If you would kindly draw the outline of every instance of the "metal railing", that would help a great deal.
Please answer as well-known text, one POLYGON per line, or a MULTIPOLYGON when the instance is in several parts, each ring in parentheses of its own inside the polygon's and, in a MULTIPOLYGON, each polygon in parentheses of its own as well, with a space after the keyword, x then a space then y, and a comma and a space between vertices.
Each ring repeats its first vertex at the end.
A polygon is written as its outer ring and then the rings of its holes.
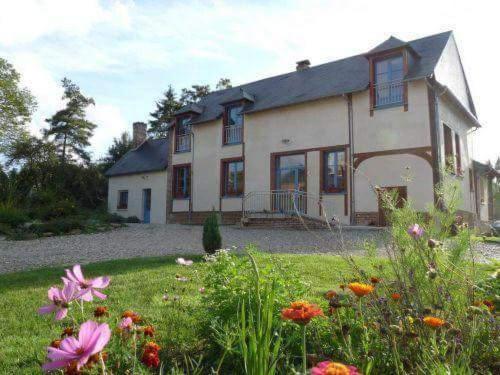
POLYGON ((225 126, 224 129, 224 143, 226 144, 230 144, 241 143, 242 141, 243 127, 240 125, 235 125, 231 126, 225 126))
POLYGON ((244 197, 242 203, 243 217, 247 217, 253 214, 264 214, 272 216, 305 216, 315 218, 320 218, 324 215, 321 201, 319 197, 303 191, 293 190, 272 190, 270 191, 256 191, 247 193, 244 197))
POLYGON ((377 107, 395 104, 403 103, 403 81, 398 80, 390 82, 382 83, 375 85, 375 106, 377 107))
POLYGON ((189 133, 190 134, 176 135, 176 151, 179 152, 190 151, 191 147, 191 134, 189 133))

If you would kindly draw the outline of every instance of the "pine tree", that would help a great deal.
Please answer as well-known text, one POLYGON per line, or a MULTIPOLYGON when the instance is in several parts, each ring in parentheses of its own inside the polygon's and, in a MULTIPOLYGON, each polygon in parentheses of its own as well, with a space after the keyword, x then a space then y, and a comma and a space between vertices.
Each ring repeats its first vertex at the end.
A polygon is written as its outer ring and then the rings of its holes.
POLYGON ((231 80, 228 78, 220 78, 216 86, 216 90, 221 90, 225 89, 232 88, 231 80))
POLYGON ((203 230, 203 236, 202 240, 204 249, 206 253, 211 254, 222 247, 222 240, 221 235, 219 229, 218 218, 216 212, 212 211, 206 219, 204 223, 203 230))
POLYGON ((182 89, 180 100, 183 105, 193 103, 195 103, 205 96, 209 94, 211 92, 210 85, 192 85, 190 89, 185 89, 187 88, 182 89))
POLYGON ((108 149, 107 155, 102 159, 102 164, 100 164, 101 170, 105 171, 108 169, 124 156, 128 151, 132 149, 134 145, 132 138, 128 132, 123 132, 119 138, 114 138, 113 143, 108 149))
POLYGON ((49 128, 44 131, 46 137, 53 136, 62 164, 72 159, 74 155, 79 157, 86 162, 90 162, 90 156, 86 150, 90 144, 89 140, 92 136, 93 132, 97 125, 87 120, 85 111, 88 106, 96 104, 91 97, 86 97, 80 92, 80 88, 69 79, 65 78, 61 81, 64 88, 64 94, 62 99, 67 101, 65 108, 57 112, 50 118, 45 120, 49 124, 49 128))
POLYGON ((154 118, 149 121, 149 125, 148 133, 157 138, 165 137, 167 134, 167 125, 172 119, 174 115, 175 111, 181 108, 182 105, 180 101, 178 101, 174 90, 170 84, 168 90, 163 93, 163 98, 156 103, 156 110, 149 115, 154 118))

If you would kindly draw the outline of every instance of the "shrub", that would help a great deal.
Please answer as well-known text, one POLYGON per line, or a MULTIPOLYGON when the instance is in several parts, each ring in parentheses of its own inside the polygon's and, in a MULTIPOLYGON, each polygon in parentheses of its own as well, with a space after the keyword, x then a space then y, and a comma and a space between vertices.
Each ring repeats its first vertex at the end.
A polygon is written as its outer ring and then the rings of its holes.
POLYGON ((32 230, 39 235, 50 232, 51 233, 59 235, 68 233, 73 230, 78 229, 82 230, 84 227, 83 223, 79 219, 73 218, 63 218, 52 220, 46 223, 32 225, 32 230))
POLYGON ((12 227, 16 227, 28 221, 27 215, 21 210, 12 206, 4 204, 0 204, 0 223, 5 224, 12 227))
POLYGON ((115 213, 113 213, 106 216, 105 221, 109 223, 123 223, 125 222, 125 218, 115 213))
POLYGON ((141 222, 139 218, 136 216, 130 216, 126 218, 125 222, 128 223, 139 223, 141 222))
POLYGON ((222 246, 222 239, 220 234, 217 214, 213 210, 206 219, 204 223, 203 230, 203 246, 205 251, 209 254, 214 254, 216 250, 220 249, 222 246))

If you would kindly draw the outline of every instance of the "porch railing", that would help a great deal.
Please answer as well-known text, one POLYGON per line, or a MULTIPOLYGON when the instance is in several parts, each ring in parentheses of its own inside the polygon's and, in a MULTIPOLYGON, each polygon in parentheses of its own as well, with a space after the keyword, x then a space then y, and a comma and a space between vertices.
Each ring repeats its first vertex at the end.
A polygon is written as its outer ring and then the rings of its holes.
POLYGON ((176 135, 176 151, 179 152, 190 151, 191 147, 191 134, 184 134, 182 135, 176 135))
POLYGON ((375 85, 375 104, 377 107, 389 105, 403 103, 403 81, 398 80, 390 82, 382 83, 375 85))
POLYGON ((324 216, 324 209, 322 206, 321 199, 317 196, 303 191, 293 190, 272 190, 270 191, 255 191, 247 193, 244 197, 242 203, 243 217, 248 217, 254 214, 262 214, 272 216, 303 216, 320 219, 324 216))
POLYGON ((224 144, 233 144, 240 143, 242 142, 243 128, 241 125, 234 125, 232 126, 225 126, 224 129, 224 144))

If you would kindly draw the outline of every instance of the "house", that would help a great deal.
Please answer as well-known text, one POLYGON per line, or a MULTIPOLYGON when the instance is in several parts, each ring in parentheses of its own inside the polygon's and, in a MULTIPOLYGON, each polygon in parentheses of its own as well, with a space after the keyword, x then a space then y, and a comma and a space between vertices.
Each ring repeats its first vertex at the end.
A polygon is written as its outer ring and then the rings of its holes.
POLYGON ((310 219, 335 218, 345 224, 385 225, 385 219, 379 196, 379 191, 396 191, 401 199, 409 199, 418 210, 424 211, 437 200, 435 186, 445 178, 457 179, 462 189, 460 212, 471 221, 477 213, 477 204, 470 180, 473 175, 472 156, 469 149, 472 132, 480 127, 453 33, 447 32, 407 42, 391 37, 366 53, 315 66, 307 60, 298 62, 294 71, 231 88, 213 92, 197 102, 185 106, 176 113, 166 140, 146 140, 107 173, 110 178, 109 199, 110 210, 144 218, 150 195, 158 197, 151 206, 162 213, 151 215, 151 221, 201 223, 211 210, 219 211, 224 222, 238 222, 243 216, 246 222, 254 218, 284 218, 299 212, 310 219), (119 208, 128 199, 127 209, 119 208))
POLYGON ((495 219, 494 210, 493 183, 494 178, 500 179, 500 171, 494 169, 491 165, 478 162, 478 161, 473 160, 473 177, 470 188, 475 192, 474 196, 475 200, 474 204, 476 208, 475 214, 479 223, 485 223, 494 219, 495 219))

